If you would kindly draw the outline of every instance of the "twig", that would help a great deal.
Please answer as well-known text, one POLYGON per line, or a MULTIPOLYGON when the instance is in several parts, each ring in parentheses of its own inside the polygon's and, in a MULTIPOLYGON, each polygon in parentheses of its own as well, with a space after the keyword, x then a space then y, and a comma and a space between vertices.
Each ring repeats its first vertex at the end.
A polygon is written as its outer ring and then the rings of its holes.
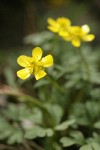
POLYGON ((15 150, 14 147, 7 145, 4 144, 0 144, 0 150, 15 150))
POLYGON ((45 150, 43 148, 38 145, 38 144, 33 141, 29 141, 29 143, 31 146, 31 147, 36 149, 37 150, 45 150))
POLYGON ((28 140, 24 140, 22 144, 23 144, 24 150, 32 150, 31 147, 27 141, 28 140))

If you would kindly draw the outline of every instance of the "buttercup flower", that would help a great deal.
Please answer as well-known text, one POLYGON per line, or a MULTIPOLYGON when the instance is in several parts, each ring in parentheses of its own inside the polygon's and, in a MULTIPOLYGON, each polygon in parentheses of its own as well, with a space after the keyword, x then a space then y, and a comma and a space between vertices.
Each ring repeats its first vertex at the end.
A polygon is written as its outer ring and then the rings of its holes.
POLYGON ((47 28, 51 31, 58 34, 60 36, 65 40, 71 42, 73 46, 78 47, 80 47, 82 41, 89 42, 93 40, 94 40, 95 36, 93 34, 89 34, 90 30, 90 29, 88 25, 84 25, 80 27, 81 26, 71 26, 71 22, 68 18, 62 17, 60 17, 55 20, 51 18, 47 18, 49 19, 47 20, 49 25, 48 26, 47 28))
POLYGON ((17 62, 20 66, 24 67, 25 68, 18 71, 17 72, 17 76, 22 79, 23 79, 23 80, 28 78, 31 74, 35 74, 34 75, 36 79, 37 80, 45 76, 46 74, 47 73, 43 70, 45 67, 49 67, 53 65, 53 59, 52 55, 48 55, 42 58, 42 49, 39 47, 37 47, 33 49, 32 52, 32 57, 27 57, 29 56, 22 55, 18 57, 17 62))
POLYGON ((71 24, 70 20, 68 18, 62 17, 60 17, 55 20, 51 18, 50 19, 49 17, 47 21, 49 25, 47 27, 49 30, 55 33, 58 33, 60 35, 65 34, 65 31, 67 35, 67 31, 71 24))
POLYGON ((82 25, 84 26, 79 27, 81 26, 71 26, 69 30, 69 34, 64 36, 61 36, 67 41, 71 41, 72 45, 76 47, 80 47, 81 43, 81 41, 89 42, 93 40, 95 37, 93 34, 88 34, 90 31, 90 29, 88 25, 82 25))

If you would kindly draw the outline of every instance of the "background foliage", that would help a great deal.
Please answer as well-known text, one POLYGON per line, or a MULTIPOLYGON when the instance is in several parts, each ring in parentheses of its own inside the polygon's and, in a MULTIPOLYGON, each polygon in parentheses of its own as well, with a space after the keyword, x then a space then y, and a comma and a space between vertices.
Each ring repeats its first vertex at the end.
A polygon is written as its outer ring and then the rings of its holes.
POLYGON ((99 28, 99 15, 100 11, 99 6, 99 1, 92 0, 87 2, 88 1, 63 0, 55 1, 51 0, 45 1, 25 1, 21 0, 16 2, 16 10, 12 9, 15 5, 13 2, 1 1, 0 10, 2 14, 1 18, 2 22, 0 29, 1 33, 0 50, 0 150, 18 150, 34 150, 32 149, 41 150, 100 150, 100 52, 99 37, 100 33, 99 28), (69 43, 62 40, 61 38, 47 30, 47 18, 51 17, 55 18, 60 16, 64 16, 70 18, 74 25, 78 25, 89 24, 92 33, 96 34, 96 38, 93 42, 81 44, 81 54, 79 49, 74 47, 69 43), (54 66, 48 69, 48 76, 36 82, 33 76, 24 81, 17 78, 16 72, 19 68, 16 62, 17 57, 22 54, 31 55, 31 50, 36 46, 40 46, 43 50, 45 55, 51 53, 54 57, 54 66), (5 8, 5 13, 1 8, 5 8), (15 19, 18 14, 18 20, 15 19), (10 32, 8 30, 10 25, 10 32), (6 19, 10 16, 9 20, 6 19), (17 22, 19 26, 15 23, 17 22))

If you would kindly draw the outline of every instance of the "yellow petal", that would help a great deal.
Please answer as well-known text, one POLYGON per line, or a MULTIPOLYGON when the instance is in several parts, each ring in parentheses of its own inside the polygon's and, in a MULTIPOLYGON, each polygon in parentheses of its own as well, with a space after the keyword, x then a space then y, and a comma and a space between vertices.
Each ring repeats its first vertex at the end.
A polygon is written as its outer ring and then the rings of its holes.
POLYGON ((62 25, 69 26, 71 25, 71 21, 67 18, 63 17, 59 17, 57 20, 58 23, 62 25))
POLYGON ((39 69, 35 72, 34 76, 35 75, 36 80, 38 80, 46 75, 46 72, 41 69, 39 69))
POLYGON ((53 32, 56 33, 59 31, 59 26, 47 26, 48 29, 53 32))
POLYGON ((49 18, 47 19, 49 20, 47 20, 49 24, 47 27, 50 31, 57 33, 59 31, 60 25, 56 22, 58 21, 53 20, 55 19, 49 18))
POLYGON ((34 61, 37 62, 41 59, 42 55, 42 49, 39 47, 37 47, 33 49, 32 52, 32 56, 34 61))
POLYGON ((79 26, 74 26, 70 27, 70 32, 75 35, 79 34, 78 35, 82 32, 82 30, 80 26, 79 26))
POLYGON ((44 57, 43 57, 41 61, 41 65, 44 67, 48 67, 52 65, 53 65, 53 59, 52 55, 48 55, 44 57))
POLYGON ((56 22, 57 23, 54 19, 50 18, 47 19, 48 24, 53 25, 51 26, 55 26, 56 22))
POLYGON ((22 55, 17 58, 17 62, 20 66, 25 67, 29 66, 30 64, 30 62, 31 58, 27 56, 23 55, 22 55))
POLYGON ((83 25, 82 28, 83 32, 88 33, 90 32, 90 29, 88 25, 83 25))
POLYGON ((18 71, 17 72, 17 76, 22 79, 24 79, 22 80, 26 79, 31 75, 32 71, 31 69, 27 68, 26 69, 22 69, 18 71))
POLYGON ((73 46, 78 47, 80 47, 80 43, 81 44, 79 39, 74 39, 71 41, 73 46))
POLYGON ((60 30, 58 34, 63 37, 67 37, 70 36, 69 32, 65 30, 60 30))
POLYGON ((90 34, 83 36, 83 40, 88 42, 94 40, 95 36, 96 35, 90 34))

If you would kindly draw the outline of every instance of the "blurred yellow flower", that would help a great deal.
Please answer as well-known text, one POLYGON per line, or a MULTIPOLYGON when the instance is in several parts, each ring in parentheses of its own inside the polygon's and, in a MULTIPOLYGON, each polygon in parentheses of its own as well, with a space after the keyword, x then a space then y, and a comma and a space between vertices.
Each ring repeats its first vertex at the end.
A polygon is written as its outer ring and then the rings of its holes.
POLYGON ((73 46, 78 47, 80 47, 82 41, 89 42, 93 40, 94 40, 95 36, 96 35, 90 34, 89 35, 90 29, 88 25, 86 25, 86 24, 80 27, 81 26, 71 26, 71 22, 68 18, 62 17, 60 17, 55 20, 51 18, 47 18, 49 19, 47 21, 49 25, 47 27, 49 30, 55 33, 56 33, 60 36, 65 40, 71 42, 73 46))
POLYGON ((43 70, 45 67, 49 67, 53 65, 53 59, 52 55, 48 55, 42 58, 42 49, 39 47, 37 47, 33 49, 32 52, 32 57, 27 57, 29 56, 22 55, 18 57, 17 62, 20 66, 24 67, 25 68, 18 71, 17 72, 17 76, 22 79, 23 79, 23 80, 28 78, 31 74, 35 74, 34 75, 36 79, 37 80, 45 76, 46 74, 47 73, 43 70))
POLYGON ((67 41, 71 41, 72 45, 76 47, 80 47, 81 43, 81 41, 89 42, 93 40, 94 40, 95 36, 92 34, 88 34, 90 31, 90 29, 88 25, 82 25, 84 26, 79 27, 81 26, 71 26, 69 30, 69 34, 66 34, 65 36, 65 34, 61 36, 67 41))
POLYGON ((68 18, 62 17, 60 17, 55 20, 51 18, 47 18, 49 19, 47 21, 49 25, 47 27, 49 30, 55 33, 58 33, 60 35, 64 34, 66 32, 67 35, 67 31, 71 24, 70 20, 68 18))

